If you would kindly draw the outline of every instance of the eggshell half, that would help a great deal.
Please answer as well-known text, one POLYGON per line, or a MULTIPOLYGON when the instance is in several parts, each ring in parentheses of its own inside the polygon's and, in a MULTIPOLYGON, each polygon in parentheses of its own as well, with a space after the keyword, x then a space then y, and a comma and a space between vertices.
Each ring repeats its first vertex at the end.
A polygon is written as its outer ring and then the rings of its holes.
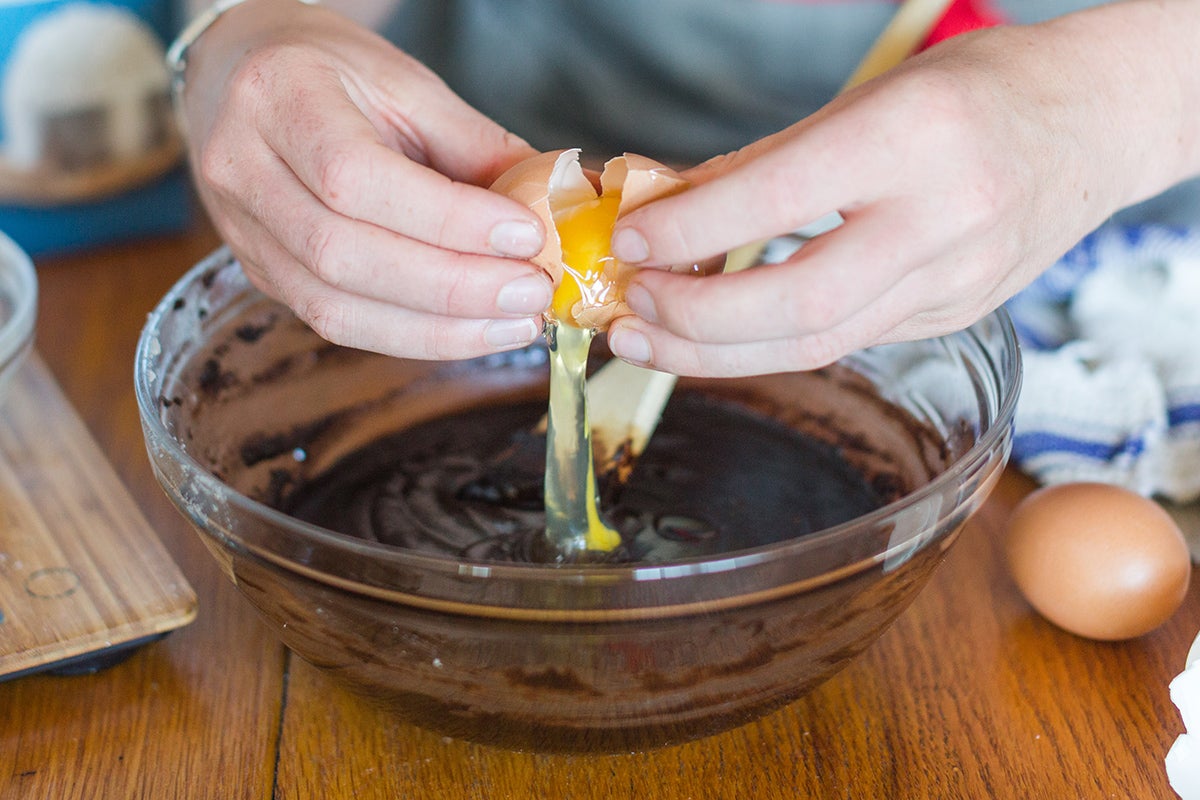
POLYGON ((1099 483, 1078 482, 1054 485, 1034 491, 1017 506, 1010 520, 1004 547, 1013 579, 1030 604, 1051 622, 1077 635, 1099 640, 1123 640, 1143 635, 1165 622, 1181 604, 1189 586, 1192 566, 1187 543, 1173 519, 1158 503, 1121 487, 1099 483))
MULTIPOLYGON (((545 247, 531 261, 547 271, 557 287, 563 276, 562 247, 554 222, 555 217, 569 212, 572 208, 595 199, 599 194, 579 163, 580 149, 574 148, 543 153, 514 165, 492 184, 492 189, 525 204, 539 216, 547 233, 545 247)), ((676 171, 654 160, 640 155, 626 154, 607 161, 599 178, 602 192, 622 191, 618 211, 619 217, 653 200, 681 191, 689 185, 676 171)), ((605 293, 605 300, 596 304, 580 301, 572 308, 573 324, 603 330, 616 317, 630 312, 624 302, 624 289, 636 268, 613 259, 602 278, 615 289, 605 293)))
POLYGON ((579 161, 579 148, 542 153, 520 162, 507 170, 492 184, 491 189, 526 205, 539 217, 546 232, 546 242, 542 250, 530 260, 547 271, 556 286, 562 278, 563 271, 561 243, 554 224, 554 212, 557 208, 572 207, 596 198, 598 193, 583 171, 579 161))

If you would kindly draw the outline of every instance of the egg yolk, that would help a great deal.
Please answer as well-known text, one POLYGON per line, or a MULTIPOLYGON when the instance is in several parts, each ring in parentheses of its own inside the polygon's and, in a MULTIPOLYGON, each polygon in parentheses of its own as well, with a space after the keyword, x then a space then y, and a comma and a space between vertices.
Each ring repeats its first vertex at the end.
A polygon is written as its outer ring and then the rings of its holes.
POLYGON ((602 281, 606 262, 611 260, 610 243, 620 201, 620 193, 607 194, 572 208, 560 218, 556 217, 555 224, 561 243, 564 275, 552 298, 551 309, 558 320, 577 325, 573 311, 577 303, 583 300, 589 305, 598 305, 603 303, 610 288, 602 281))

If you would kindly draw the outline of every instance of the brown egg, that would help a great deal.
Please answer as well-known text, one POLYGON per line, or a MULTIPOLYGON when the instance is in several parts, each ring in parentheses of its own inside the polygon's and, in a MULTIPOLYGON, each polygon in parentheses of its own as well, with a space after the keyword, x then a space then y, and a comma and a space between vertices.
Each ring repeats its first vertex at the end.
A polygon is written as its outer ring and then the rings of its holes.
POLYGON ((551 316, 578 327, 605 329, 614 317, 627 312, 623 302, 625 285, 635 268, 613 259, 609 251, 613 221, 652 200, 683 190, 689 184, 672 169, 651 159, 629 153, 606 162, 600 178, 600 193, 581 168, 578 149, 545 152, 512 166, 493 183, 492 189, 527 205, 540 217, 547 232, 546 247, 531 260, 547 271, 557 286, 551 316))
POLYGON ((1077 635, 1100 640, 1121 640, 1143 635, 1166 621, 1182 603, 1192 572, 1190 554, 1183 535, 1170 515, 1158 503, 1118 486, 1081 482, 1055 485, 1036 490, 1018 505, 1010 519, 1005 549, 1012 576, 1029 603, 1051 622, 1077 635))

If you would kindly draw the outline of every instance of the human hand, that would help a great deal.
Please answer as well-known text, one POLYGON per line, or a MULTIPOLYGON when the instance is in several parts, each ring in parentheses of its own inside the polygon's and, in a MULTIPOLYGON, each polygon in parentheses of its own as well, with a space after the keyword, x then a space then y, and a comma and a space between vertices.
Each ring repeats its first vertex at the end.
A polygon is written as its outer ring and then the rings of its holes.
POLYGON ((622 317, 609 328, 609 344, 618 357, 669 372, 698 375, 740 375, 819 367, 864 346, 944 334, 966 326, 1001 304, 1116 209, 1169 185, 1172 166, 1148 156, 1155 139, 1113 126, 1115 109, 1154 107, 1154 86, 1128 78, 1137 54, 1124 51, 1116 65, 1119 81, 1106 82, 1102 59, 1116 57, 1081 34, 1079 20, 1028 28, 1001 28, 953 38, 834 101, 816 114, 769 138, 685 173, 695 188, 647 206, 619 220, 612 243, 617 257, 649 267, 692 262, 749 242, 788 233, 836 209, 845 223, 812 241, 786 262, 733 274, 696 279, 651 268, 640 271, 625 295, 636 316, 622 317))
POLYGON ((462 358, 525 345, 536 339, 553 290, 549 277, 525 259, 540 251, 545 231, 531 210, 486 188, 504 169, 536 151, 468 106, 427 69, 372 33, 329 10, 286 0, 252 0, 225 13, 189 51, 183 109, 189 133, 189 152, 200 195, 216 227, 240 259, 252 283, 287 304, 320 335, 338 344, 416 358, 462 358))

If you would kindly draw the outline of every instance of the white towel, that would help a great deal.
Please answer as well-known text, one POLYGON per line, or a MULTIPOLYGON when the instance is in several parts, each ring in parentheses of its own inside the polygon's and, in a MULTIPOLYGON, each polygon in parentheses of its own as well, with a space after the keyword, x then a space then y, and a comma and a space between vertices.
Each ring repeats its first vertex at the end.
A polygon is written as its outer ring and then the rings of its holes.
POLYGON ((1022 341, 1025 376, 1015 421, 1013 462, 1045 484, 1089 479, 1118 484, 1144 494, 1183 504, 1200 497, 1200 230, 1156 226, 1124 227, 1113 224, 1094 232, 1007 305, 1022 341))

